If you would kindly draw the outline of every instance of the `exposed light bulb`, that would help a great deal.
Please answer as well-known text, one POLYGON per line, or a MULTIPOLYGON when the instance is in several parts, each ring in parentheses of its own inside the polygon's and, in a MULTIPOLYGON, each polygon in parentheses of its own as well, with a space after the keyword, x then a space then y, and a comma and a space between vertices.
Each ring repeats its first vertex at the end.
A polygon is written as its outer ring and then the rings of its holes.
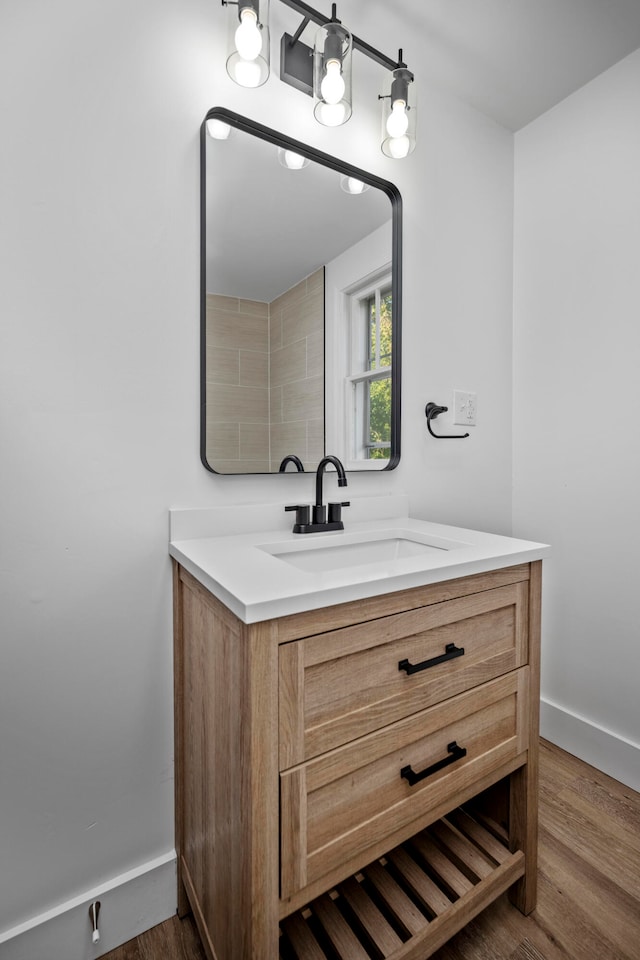
POLYGON ((392 106, 392 110, 386 122, 386 129, 390 137, 395 138, 400 138, 407 133, 409 125, 409 119, 406 110, 406 103, 402 100, 396 100, 392 106))
POLYGON ((325 74, 321 82, 320 89, 322 97, 326 104, 333 105, 339 105, 344 96, 346 87, 344 79, 341 72, 341 65, 339 60, 332 59, 327 62, 325 70, 325 74))
POLYGON ((261 52, 263 43, 262 36, 257 20, 257 13, 252 7, 246 7, 241 10, 240 17, 240 24, 235 33, 235 43, 238 53, 243 60, 248 61, 255 61, 261 52))
POLYGON ((290 150, 284 150, 284 162, 287 168, 295 170, 302 169, 305 165, 305 158, 301 155, 290 150))
POLYGON ((212 138, 220 140, 227 140, 231 131, 230 125, 218 119, 213 118, 207 120, 207 132, 212 138))
POLYGON ((233 73, 235 81, 240 85, 247 88, 260 86, 262 77, 260 64, 254 61, 250 61, 239 59, 233 66, 233 73))
POLYGON ((395 159, 405 158, 409 154, 411 145, 409 137, 405 134, 404 135, 395 137, 390 137, 388 141, 388 147, 390 156, 395 159))

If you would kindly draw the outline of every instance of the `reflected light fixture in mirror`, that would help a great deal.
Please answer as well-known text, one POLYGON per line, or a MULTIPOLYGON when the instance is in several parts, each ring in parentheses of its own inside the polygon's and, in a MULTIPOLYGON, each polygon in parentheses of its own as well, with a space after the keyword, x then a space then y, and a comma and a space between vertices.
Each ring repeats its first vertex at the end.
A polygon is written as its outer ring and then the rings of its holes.
MULTIPOLYGON (((383 128, 381 146, 383 154, 392 159, 401 159, 412 153, 416 144, 416 108, 413 87, 414 75, 408 70, 400 48, 397 60, 390 58, 346 29, 336 15, 337 4, 333 3, 330 19, 301 0, 279 0, 283 5, 293 10, 303 18, 293 33, 283 32, 280 45, 280 80, 314 98, 314 115, 317 121, 326 126, 340 126, 350 118, 352 113, 352 53, 354 48, 390 72, 390 91, 378 96, 383 103, 383 128), (313 47, 303 41, 302 37, 310 23, 318 24, 313 47)), ((268 0, 220 0, 230 11, 230 51, 227 61, 227 72, 235 82, 247 87, 260 86, 269 76, 269 57, 268 0)))
POLYGON ((282 166, 292 170, 300 170, 309 165, 309 159, 294 151, 280 147, 278 150, 278 159, 282 166))
POLYGON ((231 131, 230 125, 218 119, 210 119, 206 121, 207 131, 208 135, 212 137, 213 139, 224 140, 228 139, 231 131))
POLYGON ((369 189, 369 185, 354 177, 345 175, 341 177, 340 184, 342 190, 348 194, 357 195, 364 193, 369 189))
POLYGON ((226 65, 229 76, 239 85, 250 88, 261 86, 269 78, 270 64, 269 19, 269 0, 221 0, 228 9, 228 52, 226 65))

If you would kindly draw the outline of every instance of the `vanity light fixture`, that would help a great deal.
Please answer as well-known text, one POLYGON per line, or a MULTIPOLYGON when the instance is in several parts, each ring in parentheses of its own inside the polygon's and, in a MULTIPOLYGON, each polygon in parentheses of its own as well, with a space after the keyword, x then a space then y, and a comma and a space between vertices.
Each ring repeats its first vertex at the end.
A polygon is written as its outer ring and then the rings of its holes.
POLYGON ((382 152, 390 158, 399 159, 407 156, 415 149, 416 139, 416 107, 413 86, 414 76, 402 62, 402 50, 400 50, 398 66, 392 73, 392 79, 389 93, 379 96, 382 106, 382 152))
MULTIPOLYGON (((406 157, 414 150, 416 142, 416 108, 413 87, 414 76, 403 61, 401 49, 397 60, 393 60, 347 30, 336 16, 337 5, 333 3, 330 19, 301 0, 279 0, 304 18, 294 34, 283 33, 280 47, 280 80, 314 98, 314 116, 323 125, 338 126, 346 122, 352 114, 351 77, 352 50, 357 50, 389 71, 391 79, 389 92, 378 97, 383 103, 383 131, 381 149, 386 156, 395 159, 406 157), (319 26, 313 48, 302 42, 301 36, 310 21, 319 26)), ((268 0, 221 0, 222 4, 233 10, 231 51, 227 61, 227 70, 232 79, 244 86, 257 86, 265 82, 269 74, 268 25, 268 0)))
MULTIPOLYGON (((338 126, 346 122, 352 114, 351 97, 351 67, 352 39, 350 34, 335 18, 329 23, 317 30, 314 47, 314 75, 313 92, 316 102, 314 108, 314 117, 322 124, 328 126, 338 126)), ((334 3, 332 13, 334 18, 336 7, 334 3)))
POLYGON ((239 85, 250 88, 259 86, 265 83, 269 76, 270 64, 269 24, 269 0, 222 0, 222 5, 228 7, 228 52, 226 64, 228 75, 239 85))

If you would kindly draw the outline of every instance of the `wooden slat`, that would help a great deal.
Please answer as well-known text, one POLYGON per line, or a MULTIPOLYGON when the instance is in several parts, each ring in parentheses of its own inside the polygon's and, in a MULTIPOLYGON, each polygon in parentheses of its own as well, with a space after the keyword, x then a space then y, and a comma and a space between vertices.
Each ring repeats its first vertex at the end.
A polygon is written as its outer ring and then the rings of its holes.
POLYGON ((426 926, 428 921, 409 897, 380 863, 376 861, 363 871, 367 879, 376 889, 384 901, 387 907, 409 936, 413 936, 421 932, 426 926))
POLYGON ((412 838, 412 844, 452 891, 461 898, 472 889, 473 884, 437 846, 430 837, 423 833, 412 838))
POLYGON ((321 923, 334 948, 342 960, 371 960, 370 956, 352 930, 329 895, 324 895, 311 903, 311 909, 321 923))
POLYGON ((296 913, 286 919, 282 923, 282 927, 295 951, 297 955, 305 960, 326 960, 326 955, 319 945, 308 925, 300 914, 296 913))
POLYGON ((338 889, 361 922, 375 944, 385 958, 402 945, 402 941, 356 879, 352 877, 340 885, 338 889))
POLYGON ((472 814, 480 826, 495 838, 508 849, 509 843, 509 838, 508 831, 501 822, 499 822, 483 811, 478 811, 474 800, 469 806, 472 814))
POLYGON ((401 848, 397 848, 388 854, 388 858, 393 864, 413 891, 425 908, 437 915, 441 914, 451 907, 451 902, 445 893, 427 876, 413 859, 401 848))
POLYGON ((491 862, 465 837, 458 832, 447 823, 441 820, 430 828, 430 833, 446 846, 448 853, 453 855, 454 862, 465 865, 477 879, 481 879, 489 875, 494 868, 491 862))
POLYGON ((503 863, 509 856, 509 850, 494 836, 485 829, 462 809, 457 809, 445 818, 452 823, 463 833, 473 841, 490 857, 497 863, 503 863))
POLYGON ((409 941, 396 953, 393 960, 424 960, 429 957, 453 935, 485 908, 490 903, 509 887, 524 873, 524 856, 519 852, 512 855, 507 863, 499 865, 491 876, 481 881, 471 889, 469 893, 452 904, 448 910, 434 919, 423 935, 419 935, 409 941))

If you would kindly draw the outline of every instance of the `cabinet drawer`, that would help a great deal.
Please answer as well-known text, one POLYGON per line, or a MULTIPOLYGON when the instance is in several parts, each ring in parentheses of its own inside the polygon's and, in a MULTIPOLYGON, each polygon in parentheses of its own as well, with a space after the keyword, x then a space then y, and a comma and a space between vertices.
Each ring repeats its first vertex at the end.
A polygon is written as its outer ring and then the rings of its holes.
POLYGON ((459 791, 473 788, 473 784, 527 749, 528 666, 430 708, 281 774, 281 894, 284 899, 348 861, 362 857, 362 865, 368 861, 371 846, 406 829, 406 837, 428 823, 433 810, 459 791), (452 743, 467 753, 458 757, 452 743), (412 786, 409 769, 419 779, 412 786))
POLYGON ((279 721, 280 769, 292 766, 526 664, 527 660, 528 606, 528 585, 526 581, 348 627, 282 645, 279 656, 279 721), (399 667, 403 661, 408 663, 408 669, 399 667))

